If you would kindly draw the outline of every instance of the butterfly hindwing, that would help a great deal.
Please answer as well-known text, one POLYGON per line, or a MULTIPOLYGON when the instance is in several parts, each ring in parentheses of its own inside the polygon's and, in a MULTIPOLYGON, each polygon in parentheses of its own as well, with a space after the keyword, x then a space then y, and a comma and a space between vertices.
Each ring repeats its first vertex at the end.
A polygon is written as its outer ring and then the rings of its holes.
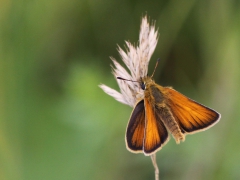
POLYGON ((154 108, 152 106, 148 101, 146 97, 144 100, 145 106, 145 127, 144 146, 144 151, 145 155, 150 155, 157 151, 158 150, 167 142, 168 138, 168 134, 167 130, 164 125, 160 118, 161 117, 157 115, 154 108))

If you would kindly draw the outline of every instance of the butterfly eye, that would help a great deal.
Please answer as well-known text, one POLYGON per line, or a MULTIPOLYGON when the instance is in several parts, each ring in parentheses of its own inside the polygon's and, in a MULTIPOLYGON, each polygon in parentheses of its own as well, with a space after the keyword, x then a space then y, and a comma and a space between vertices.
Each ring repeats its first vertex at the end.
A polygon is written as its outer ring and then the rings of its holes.
POLYGON ((142 90, 145 90, 146 86, 145 88, 145 83, 143 82, 142 81, 140 85, 142 90))

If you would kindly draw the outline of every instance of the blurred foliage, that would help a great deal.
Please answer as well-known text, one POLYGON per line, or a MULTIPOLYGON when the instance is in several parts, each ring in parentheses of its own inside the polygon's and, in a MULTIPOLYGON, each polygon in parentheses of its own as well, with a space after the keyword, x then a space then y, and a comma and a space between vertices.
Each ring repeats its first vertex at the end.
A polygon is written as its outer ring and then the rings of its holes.
POLYGON ((137 43, 141 17, 146 14, 154 21, 159 30, 160 36, 158 45, 150 63, 149 72, 152 72, 156 59, 160 57, 161 61, 154 78, 161 85, 170 85, 184 94, 222 113, 222 121, 208 131, 191 136, 187 136, 186 141, 177 146, 173 139, 157 154, 161 179, 193 179, 197 180, 228 179, 240 179, 239 165, 240 100, 239 92, 240 86, 240 1, 236 0, 201 0, 182 1, 172 0, 162 1, 156 0, 150 1, 117 1, 105 0, 99 1, 85 0, 16 1, 2 0, 0 8, 0 180, 39 180, 116 179, 154 179, 154 173, 150 158, 141 154, 137 155, 128 152, 125 147, 124 136, 126 126, 131 112, 131 108, 121 104, 105 94, 98 86, 101 82, 118 89, 111 72, 109 55, 120 59, 116 49, 117 44, 124 48, 124 39, 137 43))

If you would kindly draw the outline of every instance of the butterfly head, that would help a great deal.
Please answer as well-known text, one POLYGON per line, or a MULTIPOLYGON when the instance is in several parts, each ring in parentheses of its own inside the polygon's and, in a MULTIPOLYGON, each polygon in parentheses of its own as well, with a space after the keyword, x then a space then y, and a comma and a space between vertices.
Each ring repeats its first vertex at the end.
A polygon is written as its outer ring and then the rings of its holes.
POLYGON ((140 86, 142 90, 144 90, 148 88, 150 84, 154 83, 154 82, 151 77, 147 76, 146 76, 142 78, 140 78, 140 86))

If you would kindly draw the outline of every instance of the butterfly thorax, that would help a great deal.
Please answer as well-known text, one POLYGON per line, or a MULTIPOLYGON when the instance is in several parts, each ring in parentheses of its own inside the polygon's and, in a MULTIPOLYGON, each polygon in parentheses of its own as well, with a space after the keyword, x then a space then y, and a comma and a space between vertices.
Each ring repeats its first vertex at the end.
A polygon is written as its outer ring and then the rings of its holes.
POLYGON ((153 107, 156 104, 163 103, 164 101, 163 91, 163 87, 155 83, 155 82, 151 77, 147 76, 143 78, 141 78, 141 80, 140 85, 143 90, 144 90, 144 94, 145 98, 147 98, 150 102, 148 103, 151 103, 153 107))

